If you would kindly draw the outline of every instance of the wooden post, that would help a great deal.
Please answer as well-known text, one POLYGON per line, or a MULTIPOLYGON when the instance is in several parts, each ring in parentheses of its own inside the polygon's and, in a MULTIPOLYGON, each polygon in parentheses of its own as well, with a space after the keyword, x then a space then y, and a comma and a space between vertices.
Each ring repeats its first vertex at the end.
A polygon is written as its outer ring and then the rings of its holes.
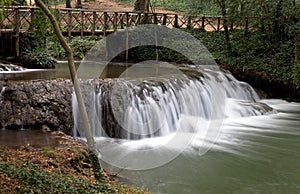
POLYGON ((67 27, 68 36, 70 37, 71 36, 72 26, 72 11, 70 10, 67 11, 68 15, 68 22, 67 26, 68 28, 67 27))
POLYGON ((158 24, 158 22, 157 13, 153 13, 154 19, 154 24, 158 24))
POLYGON ((205 16, 202 16, 201 28, 205 31, 205 16))
POLYGON ((149 24, 149 17, 148 13, 144 13, 144 17, 142 21, 143 24, 149 24))
POLYGON ((84 11, 79 12, 81 13, 81 38, 83 38, 83 37, 84 33, 83 35, 84 31, 84 11))
POLYGON ((14 25, 15 23, 14 27, 15 41, 15 54, 14 52, 15 57, 19 57, 20 55, 20 47, 19 43, 20 39, 20 14, 19 16, 20 12, 18 7, 16 8, 15 9, 14 25))
POLYGON ((220 29, 221 17, 218 17, 217 20, 217 31, 220 31, 220 29))
POLYGON ((116 11, 114 14, 113 25, 114 31, 117 31, 117 24, 118 14, 116 11))
POLYGON ((130 13, 126 12, 126 28, 130 27, 129 26, 129 14, 130 13))
POLYGON ((92 33, 93 37, 95 34, 96 26, 96 22, 97 16, 96 11, 93 11, 93 18, 92 29, 92 33))
POLYGON ((192 29, 192 21, 191 23, 192 17, 190 16, 188 16, 187 23, 187 29, 192 29))
POLYGON ((104 12, 104 20, 103 31, 103 35, 106 36, 106 32, 108 27, 108 16, 107 12, 104 12))
POLYGON ((165 14, 163 14, 163 21, 162 25, 166 25, 167 21, 167 15, 165 14))
POLYGON ((123 29, 124 29, 124 15, 125 14, 121 13, 122 14, 120 18, 120 28, 123 29))
POLYGON ((178 28, 179 28, 178 19, 178 15, 176 13, 174 17, 175 17, 175 18, 173 27, 178 28))
POLYGON ((136 21, 136 25, 139 25, 141 22, 140 23, 141 19, 141 13, 138 13, 138 16, 136 21))

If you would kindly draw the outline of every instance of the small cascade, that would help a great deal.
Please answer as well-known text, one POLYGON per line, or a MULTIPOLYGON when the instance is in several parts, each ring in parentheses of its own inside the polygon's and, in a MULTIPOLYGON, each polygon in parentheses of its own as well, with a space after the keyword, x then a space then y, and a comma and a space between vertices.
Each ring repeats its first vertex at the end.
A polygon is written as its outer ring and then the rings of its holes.
MULTIPOLYGON (((168 135, 179 130, 185 132, 199 132, 203 126, 207 128, 211 120, 220 120, 233 117, 245 117, 258 115, 272 113, 273 109, 264 104, 259 102, 259 97, 252 87, 248 84, 237 80, 228 72, 199 68, 183 69, 184 75, 179 77, 173 75, 156 77, 129 79, 120 78, 116 79, 92 80, 86 80, 82 83, 83 93, 87 108, 94 137, 111 137, 125 139, 141 139, 168 135)), ((74 134, 78 136, 83 136, 80 131, 82 125, 75 95, 73 94, 74 134)))
POLYGON ((20 66, 12 64, 4 64, 0 63, 0 72, 4 72, 17 71, 23 71, 27 69, 20 66))

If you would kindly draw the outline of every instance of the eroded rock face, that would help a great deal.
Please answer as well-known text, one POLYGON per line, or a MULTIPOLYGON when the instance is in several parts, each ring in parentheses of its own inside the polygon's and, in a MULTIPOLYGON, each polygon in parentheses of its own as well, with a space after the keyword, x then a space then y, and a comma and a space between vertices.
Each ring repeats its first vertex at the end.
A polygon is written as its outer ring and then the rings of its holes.
POLYGON ((70 80, 65 80, 60 79, 56 80, 39 80, 24 82, 6 82, 0 81, 0 128, 14 129, 25 128, 34 128, 41 129, 41 126, 46 125, 52 130, 60 130, 65 132, 71 134, 73 126, 71 94, 72 92, 72 84, 70 80))

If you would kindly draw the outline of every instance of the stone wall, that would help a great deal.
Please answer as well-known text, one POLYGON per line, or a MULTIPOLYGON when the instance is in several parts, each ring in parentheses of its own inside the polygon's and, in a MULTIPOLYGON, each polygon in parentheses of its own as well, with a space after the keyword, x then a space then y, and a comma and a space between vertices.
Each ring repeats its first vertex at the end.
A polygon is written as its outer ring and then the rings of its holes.
POLYGON ((52 130, 60 130, 70 134, 72 133, 73 124, 72 111, 72 84, 70 80, 57 79, 59 80, 47 80, 21 81, 16 82, 10 81, 6 82, 0 80, 0 128, 11 129, 29 128, 34 129, 40 129, 46 125, 52 130))

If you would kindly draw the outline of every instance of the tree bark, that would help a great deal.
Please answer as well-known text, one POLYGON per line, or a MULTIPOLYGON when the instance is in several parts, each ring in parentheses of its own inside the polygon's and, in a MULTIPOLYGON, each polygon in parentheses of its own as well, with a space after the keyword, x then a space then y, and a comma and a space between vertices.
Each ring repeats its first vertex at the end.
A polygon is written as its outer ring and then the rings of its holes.
POLYGON ((79 84, 79 83, 76 70, 74 63, 73 51, 67 43, 64 37, 63 36, 58 24, 54 16, 50 11, 46 5, 41 1, 43 0, 35 0, 37 6, 40 7, 43 12, 49 19, 53 27, 54 31, 60 42, 63 48, 66 52, 68 57, 68 64, 74 89, 78 103, 79 111, 81 114, 85 136, 87 140, 88 147, 90 151, 90 156, 92 160, 92 162, 94 173, 96 180, 102 180, 106 179, 102 176, 102 168, 100 165, 98 157, 98 152, 96 148, 94 139, 91 132, 91 129, 86 109, 79 84), (97 160, 94 159, 97 158, 97 160))
POLYGON ((81 0, 77 0, 76 7, 77 8, 82 8, 82 4, 81 0))
POLYGON ((143 13, 148 12, 149 12, 149 8, 150 4, 149 0, 136 0, 134 8, 134 11, 143 12, 143 13))
POLYGON ((66 0, 66 8, 71 8, 71 0, 66 0))
POLYGON ((227 0, 220 0, 219 2, 218 0, 221 9, 221 13, 223 18, 223 22, 225 37, 225 41, 228 53, 231 54, 232 52, 230 40, 229 30, 227 17, 226 4, 225 5, 226 1, 227 0))

